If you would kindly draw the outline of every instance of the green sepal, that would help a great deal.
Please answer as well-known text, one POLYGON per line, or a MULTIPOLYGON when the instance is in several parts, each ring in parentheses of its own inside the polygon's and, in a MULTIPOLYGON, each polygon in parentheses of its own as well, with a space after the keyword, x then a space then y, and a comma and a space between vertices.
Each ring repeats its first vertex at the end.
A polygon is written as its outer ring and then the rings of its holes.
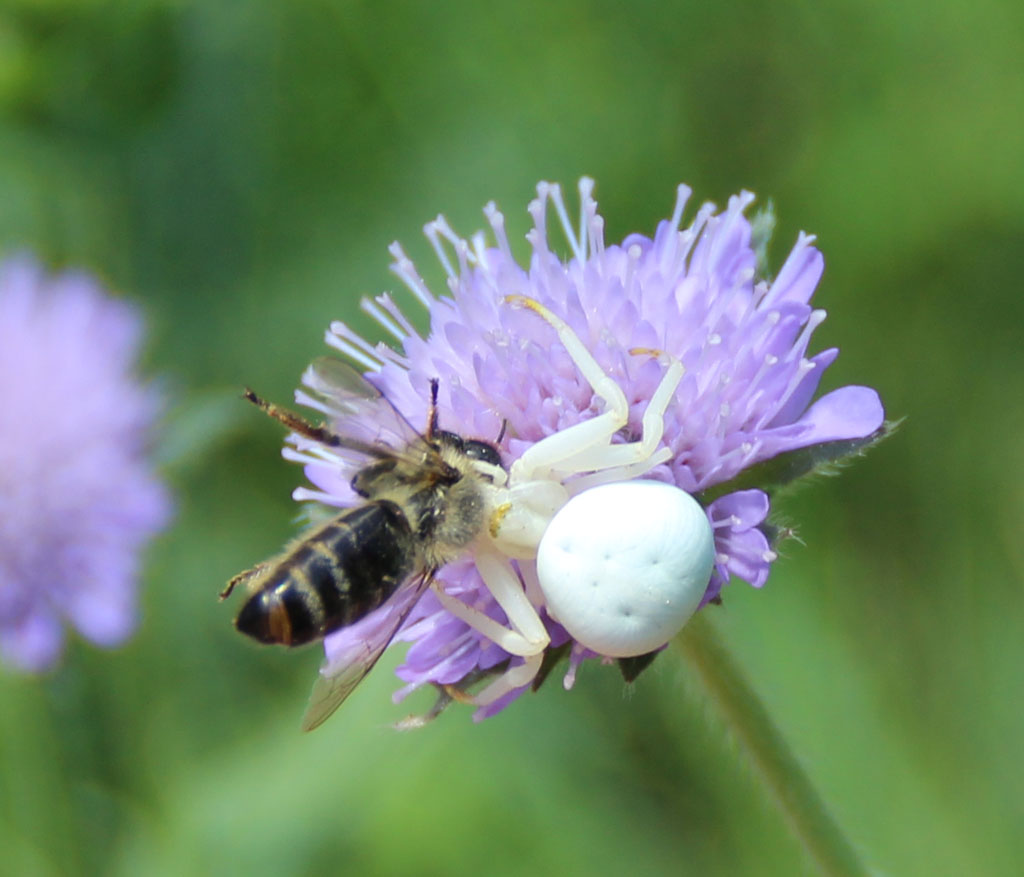
POLYGON ((823 443, 783 453, 744 469, 733 479, 710 487, 695 496, 705 507, 718 498, 737 491, 752 489, 759 489, 771 495, 809 476, 837 474, 840 469, 865 453, 869 449, 894 433, 902 421, 885 421, 878 430, 863 438, 823 443))
POLYGON ((642 655, 619 658, 616 661, 622 676, 626 683, 631 683, 637 679, 639 675, 651 665, 661 650, 660 648, 642 655))

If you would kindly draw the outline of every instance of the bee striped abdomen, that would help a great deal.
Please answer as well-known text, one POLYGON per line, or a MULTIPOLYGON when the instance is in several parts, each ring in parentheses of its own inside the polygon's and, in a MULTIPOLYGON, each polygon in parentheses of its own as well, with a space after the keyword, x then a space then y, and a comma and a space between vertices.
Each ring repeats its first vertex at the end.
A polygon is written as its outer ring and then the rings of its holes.
POLYGON ((377 501, 346 511, 317 530, 261 577, 262 584, 244 605, 236 620, 236 628, 262 642, 296 646, 319 639, 328 633, 361 618, 384 603, 415 568, 415 542, 408 522, 397 505, 386 501, 377 501))

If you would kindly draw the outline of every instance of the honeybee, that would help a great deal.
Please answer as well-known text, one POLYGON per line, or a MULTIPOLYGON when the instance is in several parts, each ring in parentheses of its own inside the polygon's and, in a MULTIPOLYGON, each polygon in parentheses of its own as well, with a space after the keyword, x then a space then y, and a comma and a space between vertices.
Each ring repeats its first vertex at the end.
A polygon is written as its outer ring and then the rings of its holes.
POLYGON ((245 397, 298 436, 345 463, 358 466, 350 486, 362 502, 341 512, 290 543, 283 553, 233 577, 220 595, 224 600, 239 583, 250 593, 234 621, 238 630, 262 643, 301 646, 356 622, 393 598, 396 602, 388 623, 369 637, 335 675, 319 675, 302 725, 310 731, 331 715, 373 667, 439 568, 459 556, 486 526, 488 509, 485 492, 494 479, 505 474, 496 445, 439 429, 437 409, 438 381, 432 381, 426 431, 419 434, 373 385, 354 368, 340 360, 324 357, 312 363, 304 379, 320 399, 306 398, 322 410, 358 415, 363 436, 338 434, 327 425, 317 425, 246 390, 245 397))

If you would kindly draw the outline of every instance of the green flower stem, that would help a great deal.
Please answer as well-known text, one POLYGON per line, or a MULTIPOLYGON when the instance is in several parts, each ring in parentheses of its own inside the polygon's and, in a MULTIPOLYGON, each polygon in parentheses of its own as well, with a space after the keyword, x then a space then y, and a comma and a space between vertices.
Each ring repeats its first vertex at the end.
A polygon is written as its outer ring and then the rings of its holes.
POLYGON ((822 873, 831 877, 848 877, 871 874, 835 821, 755 693, 744 677, 738 665, 703 612, 694 617, 674 643, 696 670, 708 694, 736 738, 748 754, 756 770, 783 812, 793 831, 822 873))

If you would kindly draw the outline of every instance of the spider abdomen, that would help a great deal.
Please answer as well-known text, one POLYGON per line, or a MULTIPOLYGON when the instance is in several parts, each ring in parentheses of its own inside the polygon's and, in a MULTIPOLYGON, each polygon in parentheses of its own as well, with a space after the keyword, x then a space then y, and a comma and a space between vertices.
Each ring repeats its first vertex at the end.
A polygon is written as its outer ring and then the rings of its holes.
POLYGON ((538 575, 550 613, 580 643, 598 653, 614 657, 637 656, 661 647, 678 632, 698 607, 709 582, 715 558, 713 534, 704 509, 692 497, 676 487, 657 481, 636 480, 599 485, 575 496, 554 516, 540 543, 537 558, 538 575))

